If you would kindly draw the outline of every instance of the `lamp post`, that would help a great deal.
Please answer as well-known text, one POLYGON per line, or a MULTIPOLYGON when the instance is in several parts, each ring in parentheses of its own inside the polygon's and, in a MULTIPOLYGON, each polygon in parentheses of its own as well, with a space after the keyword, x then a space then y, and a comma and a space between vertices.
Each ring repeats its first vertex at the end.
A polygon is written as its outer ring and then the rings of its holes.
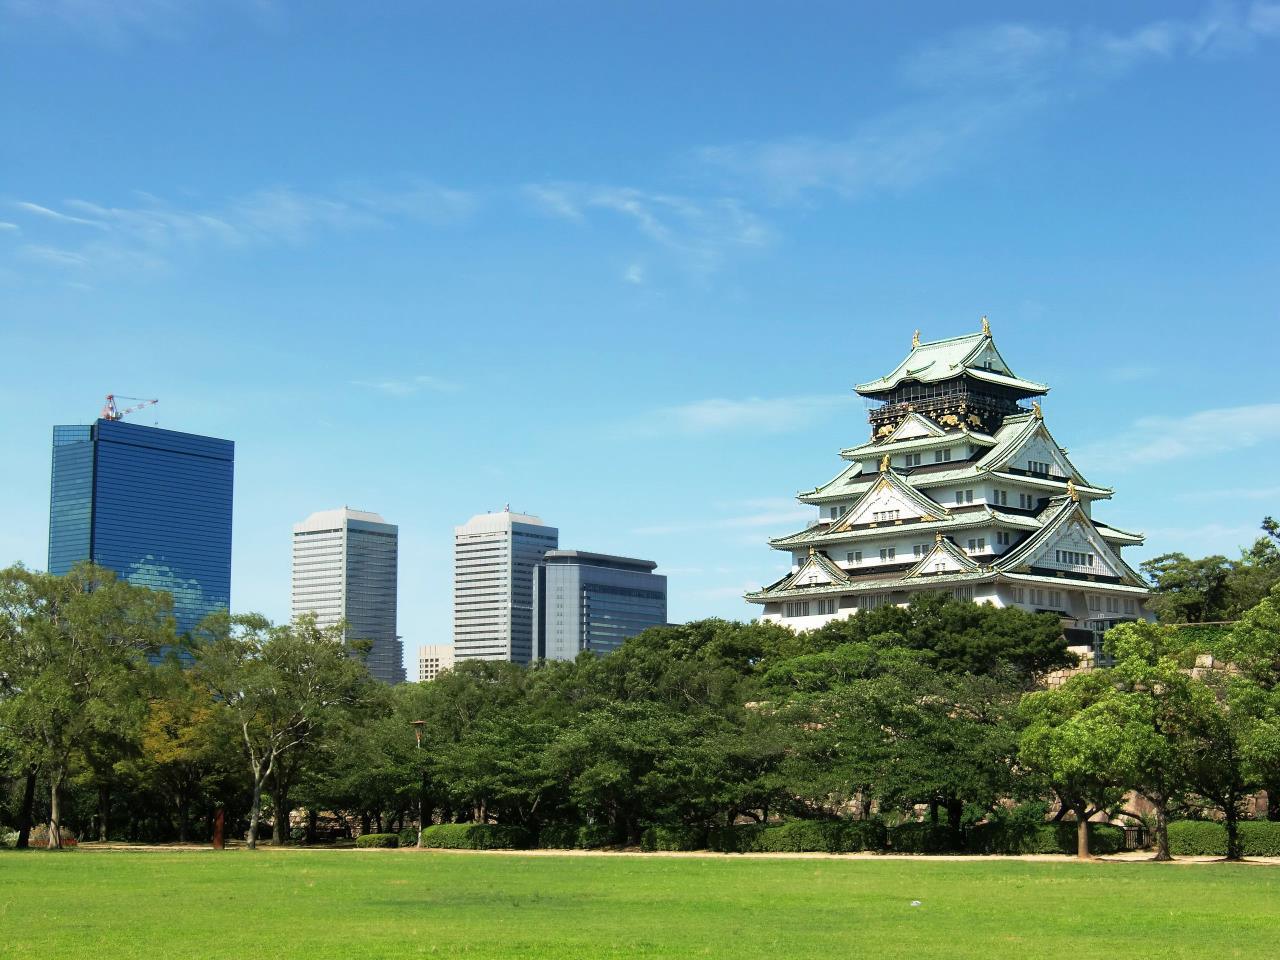
POLYGON ((421 775, 418 809, 418 831, 416 848, 423 849, 423 833, 425 822, 426 771, 421 759, 422 740, 423 730, 426 724, 426 720, 416 720, 411 722, 415 733, 415 749, 418 756, 421 775))

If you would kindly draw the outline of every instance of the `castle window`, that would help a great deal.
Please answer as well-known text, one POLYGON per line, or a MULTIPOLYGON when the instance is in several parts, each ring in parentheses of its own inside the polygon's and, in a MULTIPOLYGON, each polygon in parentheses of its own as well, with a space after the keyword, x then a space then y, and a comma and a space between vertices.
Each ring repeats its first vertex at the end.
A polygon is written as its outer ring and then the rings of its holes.
POLYGON ((993 489, 993 503, 997 505, 1006 506, 1008 502, 1008 496, 1007 491, 997 489, 993 489))
POLYGON ((928 552, 929 546, 928 544, 915 544, 912 548, 914 558, 922 558, 928 552))
POLYGON ((1010 592, 1011 593, 1012 601, 1020 604, 1025 603, 1025 589, 1021 587, 1013 587, 1010 592))
POLYGON ((785 609, 784 616, 787 618, 795 618, 809 616, 809 601, 792 601, 785 603, 785 609))
POLYGON ((973 490, 959 490, 955 492, 955 500, 956 504, 967 504, 973 502, 973 490))
POLYGON ((854 551, 846 553, 846 563, 851 564, 860 564, 862 561, 862 551, 854 551))
POLYGON ((879 552, 881 562, 891 561, 896 558, 896 547, 889 547, 887 548, 881 548, 879 552))
POLYGON ((886 522, 896 520, 900 517, 900 510, 886 510, 884 511, 877 511, 873 513, 873 518, 875 522, 886 522))
POLYGON ((952 452, 949 448, 935 451, 934 458, 935 463, 948 462, 952 460, 952 452))
POLYGON ((1125 598, 1123 602, 1124 609, 1124 613, 1132 615, 1136 613, 1136 603, 1134 599, 1130 598, 1125 598))
POLYGON ((995 541, 997 545, 1008 546, 1011 541, 1011 536, 1009 532, 1005 531, 998 531, 995 535, 995 541))
POLYGON ((970 538, 968 541, 968 552, 973 553, 984 551, 986 546, 985 538, 970 538))
POLYGON ((828 598, 817 600, 817 611, 819 615, 835 614, 838 602, 836 598, 828 598))
POLYGON ((905 462, 905 467, 913 467, 921 465, 922 459, 922 453, 911 453, 906 455, 905 462))
POLYGON ((1035 505, 1034 497, 1030 494, 1024 493, 1019 493, 1019 508, 1024 509, 1033 509, 1035 505))
POLYGON ((1035 474, 1048 475, 1050 472, 1050 464, 1047 462, 1032 460, 1028 460, 1028 472, 1035 474))

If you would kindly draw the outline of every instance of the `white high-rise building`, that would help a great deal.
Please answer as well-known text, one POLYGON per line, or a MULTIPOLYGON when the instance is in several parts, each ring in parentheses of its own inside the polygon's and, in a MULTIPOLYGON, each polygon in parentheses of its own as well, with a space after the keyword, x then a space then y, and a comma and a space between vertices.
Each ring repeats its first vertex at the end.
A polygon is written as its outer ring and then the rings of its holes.
POLYGON ((483 659, 529 663, 533 656, 533 625, 532 602, 533 571, 547 551, 558 548, 558 531, 537 517, 507 511, 477 515, 455 530, 454 599, 454 643, 456 660, 483 659))
POLYGON ((377 514, 345 508, 316 512, 293 528, 292 616, 314 613, 320 626, 329 626, 345 619, 349 638, 373 643, 366 663, 372 676, 387 683, 404 683, 403 645, 397 633, 397 594, 398 528, 377 514))
POLYGON ((455 650, 453 644, 431 644, 418 647, 418 682, 427 682, 435 679, 442 672, 453 668, 455 661, 455 650))

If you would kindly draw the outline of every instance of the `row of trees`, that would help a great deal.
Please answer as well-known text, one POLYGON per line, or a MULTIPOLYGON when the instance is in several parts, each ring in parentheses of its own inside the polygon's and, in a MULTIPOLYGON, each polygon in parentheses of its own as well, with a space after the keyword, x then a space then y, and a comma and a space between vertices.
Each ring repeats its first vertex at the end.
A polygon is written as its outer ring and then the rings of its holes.
POLYGON ((1037 689, 1045 673, 1072 664, 1057 618, 925 596, 906 608, 886 607, 800 635, 775 625, 703 621, 646 631, 609 657, 537 664, 465 663, 431 683, 390 688, 369 680, 359 646, 306 618, 276 626, 259 616, 211 617, 189 649, 179 651, 166 598, 86 566, 63 578, 16 568, 0 573, 0 767, 7 779, 0 819, 25 831, 37 816, 46 820, 49 846, 59 845, 64 823, 100 838, 177 839, 206 835, 216 807, 245 828, 252 847, 269 812, 275 843, 290 842, 289 810, 308 811, 304 835, 314 836, 323 816, 338 814, 362 831, 411 824, 421 808, 429 820, 499 822, 538 831, 586 825, 608 842, 635 843, 648 825, 715 826, 746 820, 924 817, 958 837, 969 823, 1001 815, 1010 801, 1043 801, 1082 824, 1097 811, 1118 812, 1134 790, 1153 806, 1160 857, 1168 857, 1166 825, 1171 817, 1216 812, 1228 822, 1232 855, 1240 855, 1234 827, 1254 791, 1280 794, 1280 588, 1258 604, 1233 628, 1210 632, 1140 624, 1116 628, 1109 637, 1116 666, 1078 675, 1053 690, 1037 689))

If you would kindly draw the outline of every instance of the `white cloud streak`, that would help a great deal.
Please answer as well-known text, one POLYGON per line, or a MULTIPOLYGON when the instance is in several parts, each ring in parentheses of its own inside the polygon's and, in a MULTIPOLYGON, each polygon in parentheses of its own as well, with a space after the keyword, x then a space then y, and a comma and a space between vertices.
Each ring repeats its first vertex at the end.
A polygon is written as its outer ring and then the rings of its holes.
POLYGON ((44 225, 44 233, 24 251, 28 257, 49 263, 154 269, 163 266, 174 253, 208 246, 239 248, 256 245, 305 243, 319 233, 383 228, 412 223, 441 227, 467 218, 477 204, 471 194, 428 183, 416 183, 398 191, 347 188, 326 196, 287 188, 264 189, 205 209, 183 208, 146 193, 139 195, 137 204, 110 206, 82 199, 70 199, 55 207, 23 200, 10 205, 28 216, 32 232, 44 225), (93 228, 93 234, 86 239, 83 227, 93 228))
POLYGON ((1114 469, 1130 469, 1194 457, 1205 458, 1280 440, 1280 402, 1204 410, 1179 417, 1146 417, 1138 420, 1128 429, 1118 435, 1078 447, 1072 458, 1081 464, 1090 463, 1114 469))
POLYGON ((699 198, 629 187, 557 182, 524 186, 525 195, 546 215, 588 227, 597 219, 612 218, 627 224, 650 242, 676 255, 685 266, 700 272, 716 269, 731 253, 763 248, 772 240, 772 232, 764 222, 736 198, 726 196, 699 198))
POLYGON ((700 161, 746 185, 762 190, 776 202, 796 202, 815 192, 830 192, 846 198, 904 190, 945 174, 989 147, 1008 127, 1050 106, 1148 63, 1181 59, 1222 57, 1251 51, 1260 41, 1280 36, 1280 3, 1255 3, 1248 6, 1216 3, 1198 18, 1152 22, 1120 34, 1020 23, 1003 23, 958 31, 927 45, 900 65, 899 80, 915 95, 895 110, 860 121, 846 138, 799 137, 705 147, 695 154, 700 161))
POLYGON ((774 433, 801 429, 851 403, 848 395, 839 394, 737 399, 714 398, 660 409, 651 417, 656 429, 694 435, 750 429, 756 431, 774 433))
POLYGON ((378 391, 394 397, 407 397, 423 392, 446 393, 456 392, 461 389, 460 385, 452 381, 430 375, 420 375, 406 379, 352 380, 351 385, 378 391))

